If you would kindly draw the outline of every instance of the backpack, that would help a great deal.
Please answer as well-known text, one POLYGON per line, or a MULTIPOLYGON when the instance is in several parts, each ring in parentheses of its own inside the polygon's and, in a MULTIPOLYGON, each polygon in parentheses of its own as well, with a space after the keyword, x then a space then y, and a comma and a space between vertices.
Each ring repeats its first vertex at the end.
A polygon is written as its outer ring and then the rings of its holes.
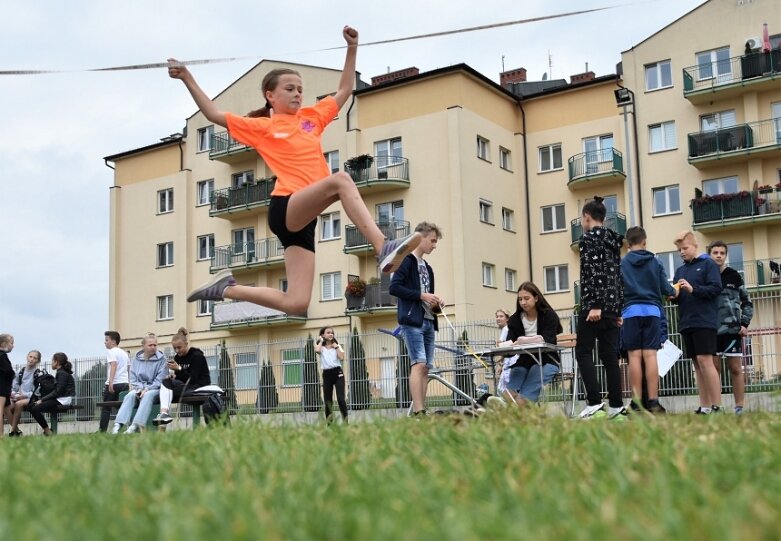
POLYGON ((230 424, 229 414, 224 392, 216 392, 208 395, 207 400, 202 404, 202 409, 206 423, 208 424, 213 421, 215 421, 226 424, 230 424))
POLYGON ((42 398, 54 392, 56 388, 56 381, 55 377, 44 370, 43 370, 35 374, 34 381, 34 386, 38 391, 38 395, 42 398))

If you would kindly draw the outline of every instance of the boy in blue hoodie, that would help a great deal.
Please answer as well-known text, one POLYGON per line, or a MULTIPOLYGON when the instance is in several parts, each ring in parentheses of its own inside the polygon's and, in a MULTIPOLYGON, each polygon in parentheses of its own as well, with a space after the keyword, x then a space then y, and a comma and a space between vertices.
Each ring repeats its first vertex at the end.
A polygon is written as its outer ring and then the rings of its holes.
POLYGON ((664 413, 658 401, 658 385, 659 377, 657 359, 657 350, 664 341, 662 337, 662 296, 677 297, 678 292, 668 281, 665 271, 652 252, 646 250, 647 235, 643 228, 634 226, 627 231, 626 236, 629 252, 620 263, 624 289, 624 299, 622 339, 629 361, 629 377, 633 395, 633 400, 637 403, 642 403, 642 388, 644 376, 647 384, 647 402, 642 404, 653 414, 664 413))
POLYGON ((718 298, 722 290, 722 283, 719 268, 707 254, 697 255, 698 244, 692 231, 682 231, 676 238, 674 242, 684 263, 675 272, 674 281, 675 287, 679 288, 678 304, 679 329, 683 340, 684 350, 694 365, 700 401, 700 407, 695 411, 699 414, 707 414, 721 409, 721 382, 712 358, 717 354, 717 330, 719 326, 718 298))

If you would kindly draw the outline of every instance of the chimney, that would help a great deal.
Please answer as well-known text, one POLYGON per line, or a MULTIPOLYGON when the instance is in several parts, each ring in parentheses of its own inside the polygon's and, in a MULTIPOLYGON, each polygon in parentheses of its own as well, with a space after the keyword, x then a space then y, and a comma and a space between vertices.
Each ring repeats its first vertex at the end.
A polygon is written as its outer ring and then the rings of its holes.
POLYGON ((419 69, 416 67, 409 67, 404 69, 372 77, 372 86, 374 86, 401 79, 417 75, 419 74, 419 69))
POLYGON ((507 71, 500 73, 500 86, 505 87, 513 83, 518 83, 526 81, 526 76, 527 70, 523 67, 507 71))
POLYGON ((587 72, 572 75, 570 78, 570 84, 577 84, 593 80, 595 79, 595 73, 592 71, 585 71, 587 72))

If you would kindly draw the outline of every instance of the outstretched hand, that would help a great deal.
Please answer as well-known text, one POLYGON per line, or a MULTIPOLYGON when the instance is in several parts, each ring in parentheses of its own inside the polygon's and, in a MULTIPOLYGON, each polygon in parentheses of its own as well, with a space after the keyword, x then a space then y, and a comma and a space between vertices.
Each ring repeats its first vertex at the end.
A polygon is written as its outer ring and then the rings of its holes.
POLYGON ((189 74, 189 70, 175 58, 168 58, 167 60, 169 65, 168 68, 168 74, 171 78, 180 80, 189 74))
POLYGON ((357 30, 347 25, 345 25, 343 29, 343 36, 348 46, 353 45, 358 45, 358 39, 359 35, 357 30))

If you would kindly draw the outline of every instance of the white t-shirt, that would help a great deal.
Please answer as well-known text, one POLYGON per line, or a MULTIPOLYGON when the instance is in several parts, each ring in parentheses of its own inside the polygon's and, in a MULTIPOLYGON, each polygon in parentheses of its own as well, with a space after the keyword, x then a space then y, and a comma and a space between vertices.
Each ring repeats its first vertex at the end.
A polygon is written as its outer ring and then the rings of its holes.
POLYGON ((129 383, 129 357, 125 351, 118 347, 115 347, 108 350, 107 357, 107 361, 108 365, 106 385, 109 385, 108 377, 110 377, 110 363, 117 363, 113 384, 129 383))
POLYGON ((537 335, 537 319, 533 320, 528 320, 524 314, 522 317, 522 323, 524 328, 525 334, 528 337, 537 335))
POLYGON ((342 366, 337 356, 338 348, 328 348, 324 346, 320 350, 321 369, 326 370, 342 366))

